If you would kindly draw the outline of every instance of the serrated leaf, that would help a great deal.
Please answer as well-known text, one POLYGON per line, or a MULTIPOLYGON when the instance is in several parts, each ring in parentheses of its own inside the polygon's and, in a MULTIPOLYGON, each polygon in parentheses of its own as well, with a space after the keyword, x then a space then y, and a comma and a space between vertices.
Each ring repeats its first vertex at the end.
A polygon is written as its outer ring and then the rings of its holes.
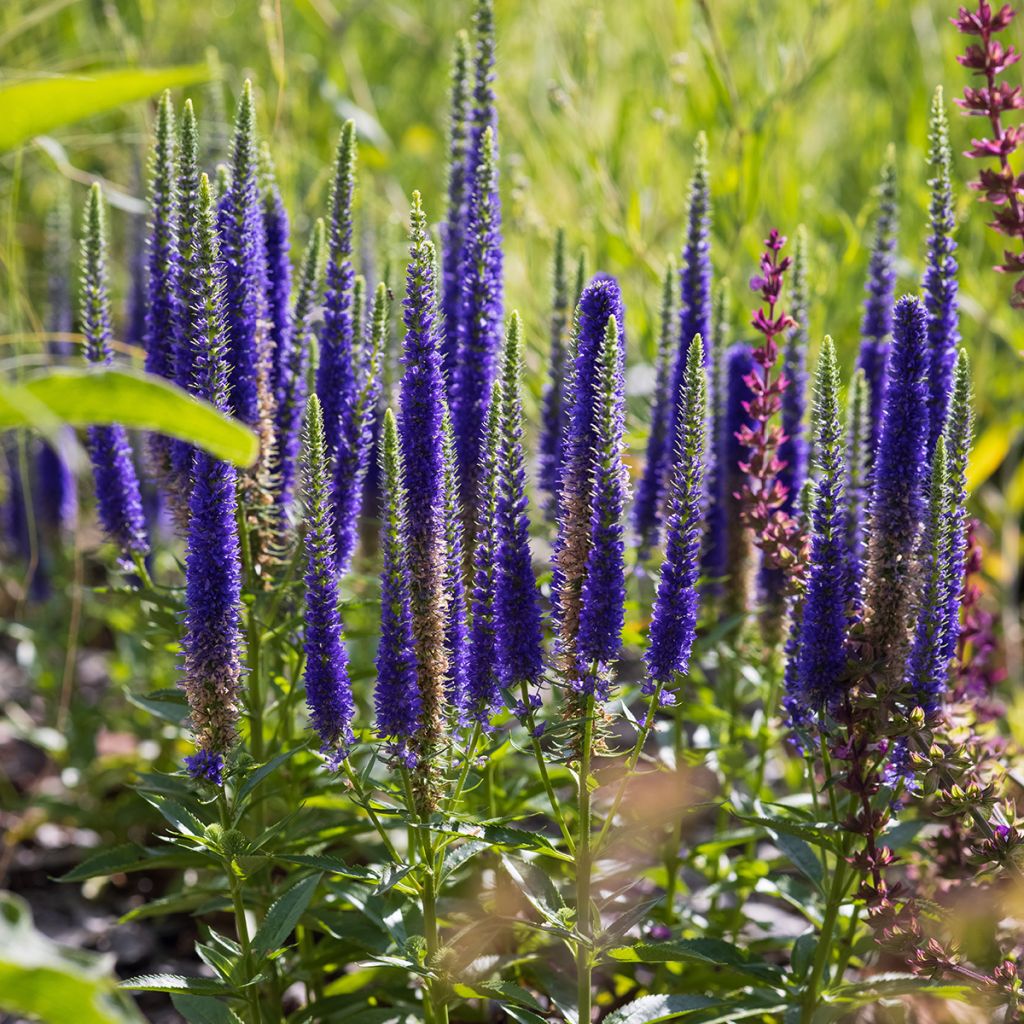
POLYGON ((774 837, 775 843, 801 873, 812 882, 818 892, 822 892, 823 869, 821 862, 815 854, 808 843, 799 837, 783 833, 776 833, 774 837))
POLYGON ((724 1006, 721 1002, 706 997, 694 995, 648 995, 640 998, 616 1010, 605 1019, 604 1024, 653 1024, 653 1022, 667 1021, 696 1010, 724 1006))
POLYGON ((220 980, 169 974, 152 974, 138 976, 119 983, 119 987, 131 991, 145 991, 169 993, 181 992, 207 996, 228 994, 233 990, 220 980))
POLYGON ((273 858, 282 862, 321 870, 333 875, 379 884, 380 876, 369 868, 357 865, 350 865, 338 858, 328 855, 297 855, 280 855, 273 858))
POLYGON ((310 902, 321 877, 319 873, 300 880, 284 893, 270 908, 263 923, 253 940, 252 948, 255 956, 265 956, 281 947, 298 922, 310 902))
POLYGON ((237 799, 239 803, 243 802, 256 788, 260 783, 300 750, 305 748, 298 746, 282 753, 255 769, 246 777, 245 781, 239 789, 237 799))
POLYGON ((782 977, 778 969, 764 961, 752 957, 735 945, 719 939, 693 939, 658 943, 642 942, 609 950, 607 955, 612 959, 621 962, 667 963, 678 962, 700 962, 732 969, 774 983, 781 982, 782 977))

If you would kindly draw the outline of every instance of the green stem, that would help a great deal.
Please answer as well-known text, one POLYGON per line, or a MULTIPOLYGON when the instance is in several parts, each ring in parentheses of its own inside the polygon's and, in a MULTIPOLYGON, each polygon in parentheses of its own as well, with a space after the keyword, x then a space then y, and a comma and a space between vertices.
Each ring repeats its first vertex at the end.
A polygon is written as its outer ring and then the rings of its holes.
MULTIPOLYGON (((670 832, 669 845, 665 860, 666 879, 665 902, 665 923, 670 926, 675 923, 675 902, 680 864, 679 850, 682 837, 682 816, 675 818, 670 832)), ((683 742, 683 728, 681 712, 677 708, 673 717, 673 734, 676 771, 681 761, 683 742)))
POLYGON ((558 824, 569 853, 573 855, 575 851, 575 843, 563 814, 551 781, 540 740, 536 735, 536 718, 531 705, 528 685, 524 680, 521 685, 521 694, 526 713, 527 723, 534 755, 553 816, 558 824))
POLYGON ((461 771, 455 787, 445 806, 446 813, 450 814, 457 805, 461 797, 471 767, 476 755, 476 750, 482 731, 481 725, 478 721, 473 728, 470 740, 461 771))
POLYGON ((584 711, 584 727, 578 771, 578 816, 575 858, 576 864, 576 928, 580 935, 576 951, 578 993, 577 1006, 578 1024, 590 1024, 592 1016, 592 944, 593 934, 590 907, 592 866, 591 849, 591 796, 588 782, 590 771, 593 735, 594 699, 592 694, 587 696, 584 711))
POLYGON ((600 850, 603 843, 622 802, 632 774, 636 767, 644 746, 653 726, 664 683, 659 681, 650 699, 644 723, 639 731, 633 748, 627 761, 627 766, 619 785, 611 806, 596 840, 595 847, 600 850))
POLYGON ((362 786, 361 781, 347 758, 342 761, 343 768, 356 793, 361 805, 366 811, 377 832, 389 853, 393 863, 400 864, 404 862, 398 853, 371 804, 368 796, 362 786))
POLYGON ((846 864, 847 844, 844 838, 837 860, 831 886, 828 894, 825 914, 810 976, 805 989, 802 1003, 801 1024, 810 1024, 817 1008, 819 986, 831 955, 833 935, 846 888, 846 864))
POLYGON ((758 759, 754 785, 752 789, 752 794, 755 799, 759 799, 763 788, 767 765, 767 761, 771 737, 771 724, 775 714, 779 699, 782 679, 782 674, 776 659, 770 655, 768 661, 768 666, 771 676, 768 697, 764 707, 764 719, 759 736, 758 759))
MULTIPOLYGON (((251 944, 243 897, 232 859, 224 857, 234 914, 237 937, 241 948, 246 982, 250 982, 255 975, 251 944)), ((244 991, 251 1010, 253 1024, 261 1024, 262 1020, 258 986, 248 984, 244 991)), ((222 791, 219 798, 222 826, 227 831, 231 826, 231 818, 226 797, 222 791)))

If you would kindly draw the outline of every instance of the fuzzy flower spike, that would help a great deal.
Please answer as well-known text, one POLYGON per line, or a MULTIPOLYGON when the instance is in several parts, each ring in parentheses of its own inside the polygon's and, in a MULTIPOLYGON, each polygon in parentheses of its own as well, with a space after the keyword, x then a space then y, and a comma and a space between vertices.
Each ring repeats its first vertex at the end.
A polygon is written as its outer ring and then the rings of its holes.
POLYGON ((652 615, 648 650, 645 657, 647 671, 644 692, 652 693, 670 683, 675 673, 686 671, 695 636, 700 601, 697 583, 700 573, 700 561, 707 424, 707 384, 702 340, 697 334, 690 345, 679 405, 680 435, 666 502, 666 533, 665 556, 652 615))
MULTIPOLYGON (((242 669, 241 598, 241 565, 236 519, 237 476, 234 467, 197 448, 194 459, 185 562, 186 590, 185 634, 183 640, 184 684, 198 752, 186 759, 186 768, 194 778, 202 778, 221 785, 224 759, 235 742, 242 669)), ((203 301, 192 310, 188 337, 194 351, 193 365, 196 393, 225 413, 228 409, 227 339, 224 325, 223 286, 209 179, 204 174, 200 182, 196 252, 198 272, 204 280, 203 301)))
MULTIPOLYGON (((118 549, 122 562, 127 565, 146 556, 149 551, 141 493, 128 438, 123 426, 89 426, 87 434, 89 452, 94 472, 98 518, 106 536, 118 549)), ((90 364, 104 366, 112 363, 110 294, 106 263, 107 247, 102 195, 98 184, 92 184, 85 211, 80 268, 80 324, 86 343, 86 359, 90 364)))
POLYGON ((351 724, 354 710, 339 604, 338 579, 335 566, 333 515, 322 414, 318 398, 314 395, 310 398, 306 424, 305 450, 305 493, 307 512, 305 593, 306 597, 304 652, 306 656, 306 698, 311 720, 321 740, 321 748, 333 769, 340 765, 352 740, 351 724))

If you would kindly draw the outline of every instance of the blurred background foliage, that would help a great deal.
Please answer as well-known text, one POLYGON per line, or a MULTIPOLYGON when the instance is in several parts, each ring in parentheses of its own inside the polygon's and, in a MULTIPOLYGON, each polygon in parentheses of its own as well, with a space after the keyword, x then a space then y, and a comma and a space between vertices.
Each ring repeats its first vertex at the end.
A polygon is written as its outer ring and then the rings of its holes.
MULTIPOLYGON (((956 6, 946 0, 532 0, 497 0, 498 78, 508 308, 519 308, 526 321, 530 388, 538 396, 543 382, 550 254, 555 227, 565 226, 571 245, 587 247, 590 265, 623 277, 631 342, 632 441, 641 451, 660 271, 667 254, 680 249, 693 139, 703 129, 709 137, 715 210, 713 254, 717 273, 731 280, 738 331, 751 304, 746 284, 769 226, 791 233, 803 222, 811 235, 811 338, 832 334, 848 369, 856 352, 877 175, 889 143, 895 143, 901 183, 900 291, 917 290, 925 246, 927 197, 927 113, 933 88, 943 83, 950 106, 967 79, 954 57, 962 41, 946 20, 956 6)), ((11 0, 0 6, 0 82, 118 68, 202 64, 209 82, 188 89, 200 108, 211 165, 224 157, 233 98, 247 75, 262 93, 262 119, 293 220, 295 250, 326 207, 329 163, 342 119, 354 117, 361 137, 359 201, 368 263, 377 275, 400 280, 408 194, 418 187, 434 222, 443 217, 449 56, 455 31, 469 22, 470 0, 11 0)), ((989 568, 1007 599, 1019 590, 1019 518, 1024 507, 1024 468, 1020 464, 1022 324, 1008 304, 1009 283, 992 272, 1000 247, 965 182, 974 170, 960 154, 971 136, 967 119, 952 116, 959 204, 964 339, 976 373, 981 432, 972 470, 978 508, 991 529, 989 568)), ((44 318, 43 224, 64 177, 80 183, 100 175, 115 206, 116 286, 126 296, 128 256, 154 106, 137 102, 64 128, 0 159, 0 219, 5 335, 39 330, 44 318)), ((1003 614, 1012 663, 1019 659, 1018 615, 1003 614)), ((1016 21, 1007 40, 1020 45, 1023 21, 1016 21)), ((76 211, 85 192, 75 187, 76 211)))

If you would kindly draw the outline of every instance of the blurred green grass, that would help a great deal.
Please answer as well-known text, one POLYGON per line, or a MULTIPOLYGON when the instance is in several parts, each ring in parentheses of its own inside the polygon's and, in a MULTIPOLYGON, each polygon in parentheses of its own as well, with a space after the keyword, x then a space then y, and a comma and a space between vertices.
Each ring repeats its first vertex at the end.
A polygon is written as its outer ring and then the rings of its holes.
MULTIPOLYGON (((774 224, 788 234, 803 222, 811 237, 811 338, 832 334, 847 369, 855 356, 874 203, 873 188, 888 143, 895 143, 901 179, 900 291, 917 290, 925 245, 927 115, 932 89, 943 83, 949 106, 968 78, 954 59, 962 41, 947 20, 956 5, 940 0, 665 0, 496 0, 502 183, 507 244, 507 305, 525 316, 531 390, 540 393, 546 337, 547 272, 554 229, 564 225, 571 244, 587 246, 591 264, 623 277, 634 362, 651 359, 659 272, 667 253, 680 247, 693 139, 700 129, 709 134, 715 206, 715 272, 731 281, 740 330, 750 301, 746 286, 766 230, 774 224)), ((407 196, 421 188, 432 220, 443 216, 448 61, 454 32, 470 22, 471 0, 41 0, 16 0, 0 9, 0 62, 4 79, 125 66, 155 67, 206 60, 221 83, 217 97, 209 86, 191 89, 206 117, 222 123, 208 136, 215 158, 226 137, 223 114, 246 75, 262 93, 262 116, 294 222, 296 247, 326 205, 327 170, 342 118, 355 117, 361 138, 360 205, 392 275, 400 273, 407 196)), ((975 170, 962 155, 972 126, 951 110, 959 208, 964 340, 975 367, 981 430, 975 468, 979 504, 1000 534, 996 572, 1011 591, 1019 557, 1014 525, 1024 504, 1024 474, 1016 457, 1022 425, 1021 322, 1008 305, 1009 282, 990 271, 1001 249, 965 182, 975 170)), ((59 146, 37 147, 0 161, 7 332, 39 325, 43 292, 42 225, 60 175, 103 175, 127 196, 137 196, 152 108, 139 103, 55 133, 59 146)), ((1020 45, 1023 21, 1016 22, 1008 40, 1020 45)))

